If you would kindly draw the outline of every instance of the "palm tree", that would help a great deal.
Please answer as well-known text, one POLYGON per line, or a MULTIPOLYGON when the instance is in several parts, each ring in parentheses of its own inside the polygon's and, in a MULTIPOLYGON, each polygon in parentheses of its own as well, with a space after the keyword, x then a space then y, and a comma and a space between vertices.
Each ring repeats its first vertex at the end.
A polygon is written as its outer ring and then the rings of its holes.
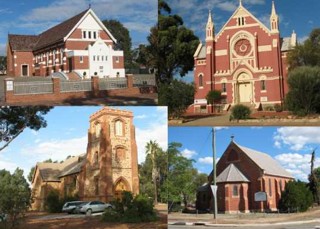
POLYGON ((155 141, 150 140, 147 144, 145 148, 146 150, 146 154, 149 155, 150 155, 152 162, 152 180, 154 184, 154 203, 156 204, 158 203, 157 196, 157 179, 159 175, 159 172, 157 167, 156 162, 157 153, 159 149, 159 146, 157 142, 155 141))

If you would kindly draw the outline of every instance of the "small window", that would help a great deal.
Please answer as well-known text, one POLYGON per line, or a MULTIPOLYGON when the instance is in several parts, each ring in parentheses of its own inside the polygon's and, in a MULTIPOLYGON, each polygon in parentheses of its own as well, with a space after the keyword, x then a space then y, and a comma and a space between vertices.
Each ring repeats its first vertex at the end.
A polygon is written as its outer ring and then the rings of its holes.
POLYGON ((96 31, 94 31, 93 34, 93 38, 96 39, 96 31))
POLYGON ((118 136, 123 136, 123 122, 121 120, 117 120, 115 123, 115 135, 118 136))
POLYGON ((199 76, 199 87, 203 87, 203 76, 201 73, 199 76))
POLYGON ((61 49, 60 52, 60 63, 63 64, 63 49, 61 49))
POLYGON ((282 180, 279 180, 280 191, 282 192, 283 190, 282 184, 282 180))
POLYGON ((261 80, 261 89, 262 91, 266 90, 266 84, 265 80, 261 80))
POLYGON ((101 61, 104 61, 104 56, 101 56, 101 61))
POLYGON ((227 92, 226 87, 226 83, 222 83, 222 92, 225 93, 227 92))
MULTIPOLYGON (((95 195, 99 195, 99 178, 97 177, 96 176, 94 180, 95 182, 95 195)), ((94 202, 93 205, 97 204, 97 202, 94 202)))
POLYGON ((236 196, 240 196, 239 195, 238 185, 233 185, 233 196, 238 197, 236 196))
POLYGON ((98 62, 100 60, 100 56, 98 54, 97 59, 98 62))
POLYGON ((119 56, 115 57, 116 62, 118 63, 119 61, 119 57, 117 57, 119 56))
POLYGON ((105 56, 105 61, 107 61, 107 56, 105 56))
POLYGON ((83 31, 83 39, 86 39, 86 31, 83 31))
POLYGON ((93 59, 94 62, 96 60, 96 56, 94 54, 93 59))
POLYGON ((83 56, 78 57, 80 58, 80 63, 83 63, 83 56))
POLYGON ((88 39, 91 39, 91 31, 88 31, 88 39))

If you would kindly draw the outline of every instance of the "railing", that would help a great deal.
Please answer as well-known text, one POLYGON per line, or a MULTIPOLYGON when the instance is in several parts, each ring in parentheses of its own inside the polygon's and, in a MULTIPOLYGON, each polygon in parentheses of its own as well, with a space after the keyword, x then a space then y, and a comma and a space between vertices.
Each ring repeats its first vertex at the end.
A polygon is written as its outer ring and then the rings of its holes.
POLYGON ((156 75, 134 75, 133 78, 133 85, 134 87, 149 86, 154 86, 156 85, 155 76, 156 75))
POLYGON ((14 94, 18 95, 33 94, 42 94, 53 93, 53 82, 46 82, 37 81, 33 82, 15 82, 14 85, 14 94))
POLYGON ((99 79, 99 89, 102 90, 116 89, 127 88, 127 79, 125 78, 110 78, 106 79, 99 79))
POLYGON ((60 91, 63 92, 73 92, 88 91, 92 91, 92 81, 90 80, 84 80, 80 81, 61 81, 60 84, 60 91))

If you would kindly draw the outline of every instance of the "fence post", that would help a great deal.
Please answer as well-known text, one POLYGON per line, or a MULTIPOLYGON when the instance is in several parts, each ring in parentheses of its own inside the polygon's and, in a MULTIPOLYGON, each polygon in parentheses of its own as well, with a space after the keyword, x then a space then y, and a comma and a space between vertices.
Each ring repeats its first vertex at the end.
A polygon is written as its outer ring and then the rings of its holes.
POLYGON ((133 88, 133 74, 128 74, 126 75, 127 81, 127 88, 133 88))
POLYGON ((4 81, 4 85, 5 99, 6 103, 9 99, 10 101, 10 97, 14 96, 14 78, 7 78, 4 81))
POLYGON ((53 93, 55 96, 59 96, 60 92, 60 78, 56 77, 52 77, 53 89, 53 93))
POLYGON ((99 87, 99 77, 97 76, 91 76, 92 92, 94 97, 98 97, 99 95, 100 90, 99 87))

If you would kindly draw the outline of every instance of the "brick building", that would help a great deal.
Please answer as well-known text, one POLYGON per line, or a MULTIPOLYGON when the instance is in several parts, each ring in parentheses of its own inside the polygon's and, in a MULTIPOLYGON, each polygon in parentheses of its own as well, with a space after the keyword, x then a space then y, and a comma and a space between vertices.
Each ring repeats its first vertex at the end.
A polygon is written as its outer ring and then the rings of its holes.
POLYGON ((87 9, 79 14, 49 29, 38 35, 19 35, 9 34, 7 46, 7 74, 11 76, 50 76, 55 72, 64 78, 71 79, 89 78, 96 74, 100 77, 125 77, 124 62, 123 51, 115 50, 116 40, 95 14, 92 9, 87 9))
POLYGON ((37 210, 44 210, 44 199, 51 190, 58 190, 60 197, 63 197, 78 194, 81 200, 99 200, 108 202, 116 198, 121 198, 121 194, 123 190, 130 191, 135 194, 139 194, 138 160, 137 162, 137 149, 135 137, 135 128, 133 124, 133 114, 129 111, 119 110, 106 107, 90 116, 90 125, 88 133, 88 138, 87 153, 83 155, 69 158, 62 163, 37 163, 32 182, 32 189, 34 201, 32 205, 32 209, 37 210))
MULTIPOLYGON (((217 192, 218 211, 221 212, 230 213, 256 211, 276 211, 278 208, 278 202, 281 197, 281 193, 284 189, 287 182, 294 178, 284 169, 269 155, 258 151, 241 146, 233 141, 231 141, 227 148, 217 163, 217 175, 216 182, 218 187, 217 192), (266 193, 267 201, 255 201, 255 194, 258 192, 262 192, 266 193)), ((212 183, 213 177, 211 172, 208 178, 208 183, 198 189, 197 198, 197 209, 210 209, 212 206, 212 192, 209 185, 212 183)))
POLYGON ((196 88, 196 93, 194 99, 194 103, 189 110, 191 112, 202 112, 206 113, 211 111, 211 105, 207 105, 206 95, 213 90, 220 90, 225 98, 225 109, 239 103, 254 107, 278 104, 282 103, 284 97, 288 90, 287 83, 287 54, 296 44, 296 35, 293 31, 291 37, 281 38, 279 28, 279 19, 273 2, 270 18, 270 29, 262 23, 242 5, 241 0, 239 6, 219 32, 215 35, 215 26, 210 11, 209 14, 206 29, 206 37, 205 44, 200 43, 194 55, 194 80, 196 88))

